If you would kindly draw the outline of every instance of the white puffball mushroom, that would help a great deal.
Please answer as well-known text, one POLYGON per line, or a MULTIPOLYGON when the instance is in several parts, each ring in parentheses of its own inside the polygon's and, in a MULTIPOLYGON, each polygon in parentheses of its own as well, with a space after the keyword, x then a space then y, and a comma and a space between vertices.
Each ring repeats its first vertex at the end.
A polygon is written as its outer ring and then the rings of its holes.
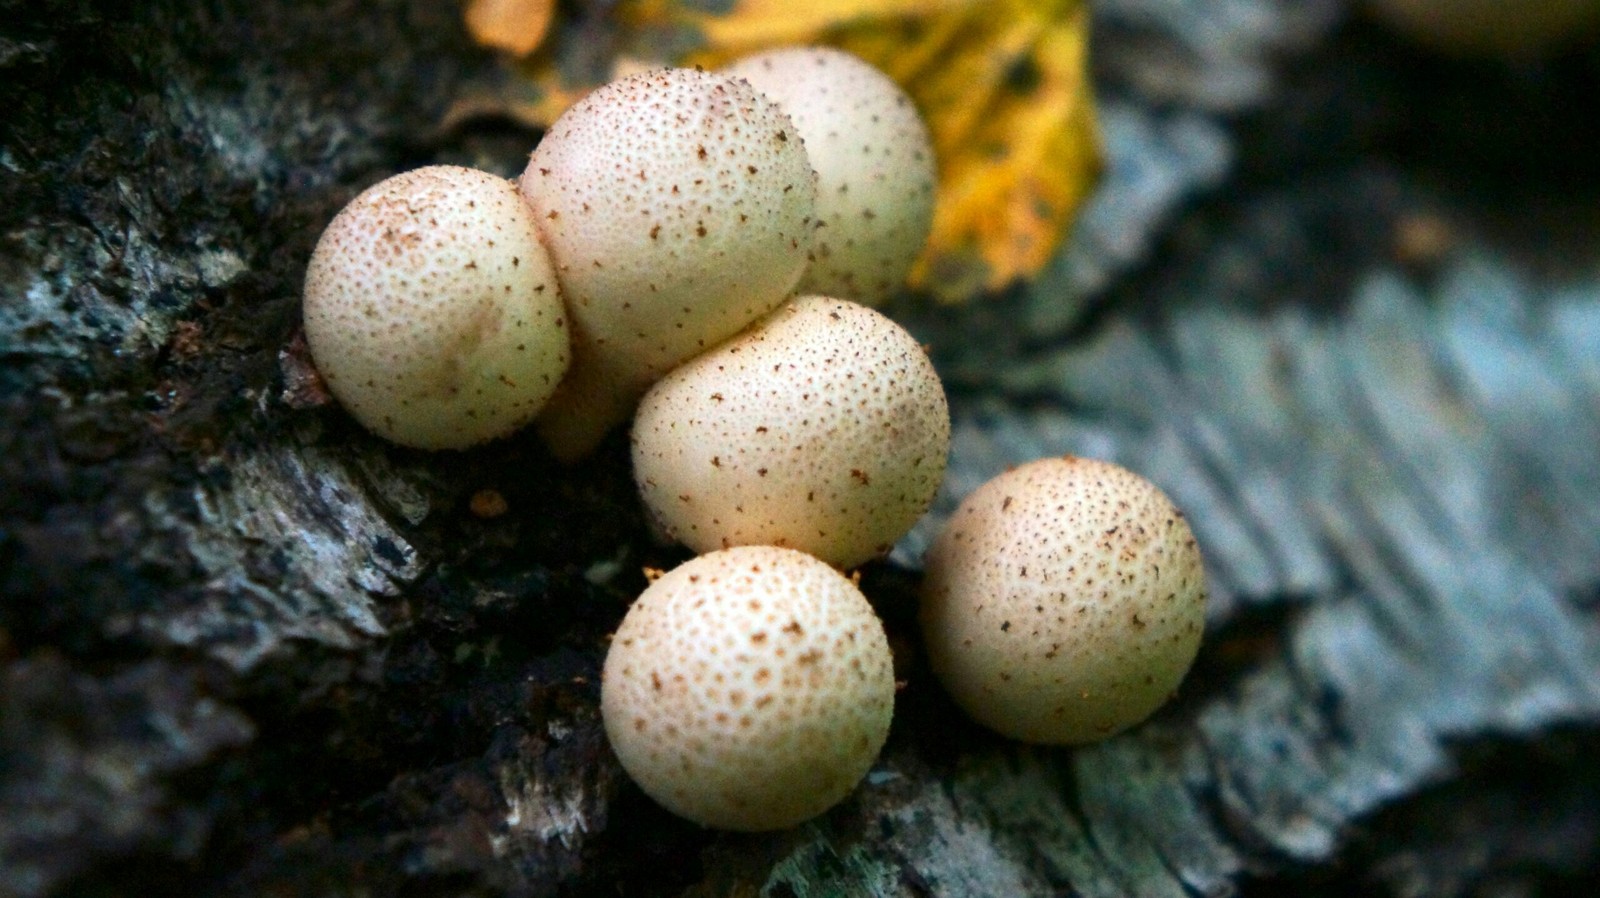
POLYGON ((710 827, 750 831, 786 828, 818 815, 842 800, 866 774, 888 735, 895 690, 891 655, 884 629, 869 604, 852 582, 824 563, 801 552, 754 545, 700 556, 661 576, 633 604, 611 642, 603 670, 601 710, 608 739, 626 771, 647 794, 674 813, 710 827))
POLYGON ((1367 0, 1366 6, 1374 16, 1410 38, 1443 52, 1464 55, 1538 56, 1600 31, 1600 0, 1448 0, 1367 0))
POLYGON ((554 270, 540 241, 532 214, 511 182, 484 172, 453 166, 432 166, 390 177, 359 194, 328 225, 314 250, 306 276, 303 307, 305 333, 313 361, 333 395, 361 424, 395 443, 426 449, 460 449, 508 434, 533 419, 556 388, 570 361, 569 335, 554 270))
POLYGON ((952 697, 976 721, 1004 735, 1032 743, 1076 744, 1105 738, 1145 719, 1173 693, 1196 656, 1204 624, 1205 589, 1201 555, 1186 519, 1157 487, 1141 476, 1112 463, 1068 456, 1034 461, 995 477, 965 499, 927 552, 920 617, 931 667, 952 697))
POLYGON ((908 332, 880 313, 847 300, 801 296, 732 340, 682 366, 655 385, 641 401, 632 430, 632 463, 644 502, 667 534, 700 552, 736 545, 763 544, 797 548, 845 569, 887 552, 924 512, 937 491, 946 466, 950 435, 949 408, 939 379, 923 348, 908 332))
POLYGON ((903 286, 930 233, 934 209, 936 176, 934 152, 928 129, 908 95, 886 75, 850 53, 826 47, 799 47, 769 51, 737 61, 722 71, 744 78, 788 113, 800 134, 818 178, 816 214, 819 222, 810 265, 796 292, 838 296, 877 306, 903 286))
POLYGON ((612 426, 625 421, 639 395, 668 370, 733 335, 783 302, 799 279, 811 245, 815 205, 814 176, 792 121, 742 80, 691 69, 663 69, 623 78, 597 89, 558 118, 535 149, 520 184, 546 239, 574 323, 574 369, 537 425, 557 456, 570 460, 588 453, 612 426))

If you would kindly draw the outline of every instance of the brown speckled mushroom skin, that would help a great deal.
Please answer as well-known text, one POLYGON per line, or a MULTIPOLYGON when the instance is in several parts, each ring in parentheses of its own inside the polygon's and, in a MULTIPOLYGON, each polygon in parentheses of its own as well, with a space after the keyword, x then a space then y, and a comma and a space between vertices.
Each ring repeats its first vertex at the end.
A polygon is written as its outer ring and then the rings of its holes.
POLYGON ((487 173, 454 166, 432 166, 390 177, 360 194, 331 221, 315 248, 306 276, 303 309, 306 338, 318 370, 336 398, 365 426, 395 443, 426 449, 463 448, 508 434, 532 420, 556 388, 570 361, 569 336, 554 271, 528 208, 511 182, 487 173))
POLYGON ((849 53, 826 47, 782 48, 742 59, 722 71, 746 79, 790 115, 803 139, 817 177, 817 230, 811 263, 796 292, 838 296, 876 307, 901 289, 931 230, 935 202, 936 164, 929 131, 909 96, 882 72, 849 53))
POLYGON ((704 825, 733 830, 767 830, 790 827, 819 814, 843 799, 866 774, 887 737, 895 694, 891 652, 882 626, 859 589, 825 563, 799 552, 771 547, 743 547, 696 558, 657 579, 635 602, 612 640, 603 671, 602 710, 607 735, 623 766, 646 793, 673 812, 704 825))
POLYGON ((520 185, 546 238, 574 323, 574 369, 538 425, 557 456, 570 459, 585 455, 611 427, 624 421, 643 390, 678 364, 728 338, 784 301, 802 274, 814 231, 815 177, 791 119, 743 81, 691 69, 664 69, 624 78, 597 89, 557 120, 533 153, 520 185))
POLYGON ((1186 519, 1159 489, 1142 477, 1113 463, 1069 456, 1034 461, 1000 475, 977 489, 963 502, 927 553, 921 619, 931 666, 950 694, 975 720, 1007 736, 1033 743, 1070 744, 1100 740, 1147 718, 1175 690, 1194 659, 1202 636, 1205 589, 1201 555, 1186 519))
POLYGON ((634 473, 647 507, 670 536, 701 552, 734 545, 769 544, 801 549, 844 569, 885 553, 923 514, 937 491, 946 466, 950 433, 949 412, 942 386, 924 350, 908 332, 878 312, 846 300, 811 296, 798 298, 731 341, 681 367, 656 385, 640 403, 632 434, 634 473))

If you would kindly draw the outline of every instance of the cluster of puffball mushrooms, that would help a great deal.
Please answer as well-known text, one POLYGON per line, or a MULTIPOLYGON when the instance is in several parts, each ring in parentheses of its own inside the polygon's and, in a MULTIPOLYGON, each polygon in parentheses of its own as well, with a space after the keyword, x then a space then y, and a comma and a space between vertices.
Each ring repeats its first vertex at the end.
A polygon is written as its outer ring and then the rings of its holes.
MULTIPOLYGON (((871 307, 901 287, 931 228, 935 175, 928 132, 907 96, 881 72, 840 51, 807 47, 760 54, 719 73, 669 68, 626 77, 595 90, 551 125, 518 183, 461 167, 435 166, 391 177, 358 196, 330 224, 312 256, 304 293, 305 334, 315 363, 334 396, 365 426, 393 442, 429 449, 466 448, 533 423, 558 459, 579 459, 632 415, 632 460, 641 498, 664 534, 703 554, 656 578, 631 607, 611 641, 602 678, 602 717, 616 756, 641 789, 675 813, 708 826, 749 831, 788 827, 821 813, 851 793, 887 739, 896 688, 888 639, 873 609, 846 571, 885 553, 928 508, 943 478, 951 431, 945 394, 925 351, 905 330, 871 307)), ((1110 463, 1066 457, 1040 460, 1002 474, 965 500, 928 553, 921 622, 931 667, 960 706, 987 727, 1021 740, 1067 745, 1103 738, 1143 720, 1175 690, 1199 647, 1205 592, 1199 552, 1185 519, 1149 481, 1110 463)))

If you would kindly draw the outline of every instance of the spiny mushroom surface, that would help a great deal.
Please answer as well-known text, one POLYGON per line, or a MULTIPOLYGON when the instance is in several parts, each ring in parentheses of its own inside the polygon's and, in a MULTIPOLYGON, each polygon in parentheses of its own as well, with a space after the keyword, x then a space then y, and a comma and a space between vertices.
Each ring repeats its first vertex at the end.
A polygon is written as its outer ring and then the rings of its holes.
POLYGON ((883 73, 850 53, 824 47, 778 49, 742 59, 722 71, 746 79, 789 114, 803 139, 811 164, 818 174, 817 201, 818 228, 810 265, 796 291, 837 296, 877 306, 901 287, 928 238, 934 210, 936 176, 934 155, 929 131, 908 95, 883 73))
POLYGON ((1103 739, 1146 718, 1174 692, 1196 655, 1202 634, 1205 591, 1201 555, 1186 520, 1158 488, 1132 471, 1107 462, 1067 456, 1034 461, 995 477, 964 500, 927 553, 920 615, 931 666, 954 699, 975 720, 1007 736, 1034 743, 1069 744, 1103 739))
POLYGON ((334 396, 365 426, 395 443, 426 449, 463 448, 508 434, 533 419, 552 393, 570 363, 569 335, 555 275, 530 211, 511 182, 487 173, 454 166, 432 166, 390 177, 357 196, 330 223, 315 248, 305 280, 303 312, 306 338, 315 364, 334 396))
POLYGON ((791 119, 742 80, 691 69, 665 69, 627 77, 599 88, 560 117, 535 149, 520 184, 549 246, 574 324, 574 368, 538 426, 556 454, 569 460, 586 454, 612 426, 625 420, 641 392, 673 367, 724 340, 782 303, 800 277, 811 245, 815 204, 814 176, 791 119))
POLYGON ((635 601, 613 639, 603 669, 602 712, 607 735, 624 768, 647 794, 676 814, 711 827, 751 831, 790 827, 823 812, 845 797, 867 772, 887 738, 895 691, 890 650, 883 628, 867 601, 850 581, 818 559, 788 549, 752 546, 699 556, 659 578, 635 601))
POLYGON ((884 553, 917 521, 934 497, 945 470, 951 429, 943 387, 924 350, 906 330, 876 311, 846 300, 810 296, 797 298, 738 337, 680 367, 653 387, 641 401, 632 431, 633 469, 645 503, 667 534, 700 552, 737 545, 764 544, 798 548, 845 569, 884 553))

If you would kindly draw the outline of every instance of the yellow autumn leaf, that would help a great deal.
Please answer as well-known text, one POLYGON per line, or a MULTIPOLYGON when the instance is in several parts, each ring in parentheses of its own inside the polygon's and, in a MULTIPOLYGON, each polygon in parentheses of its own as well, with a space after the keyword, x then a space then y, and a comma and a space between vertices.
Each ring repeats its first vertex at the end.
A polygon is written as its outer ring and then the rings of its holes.
POLYGON ((983 5, 964 0, 819 0, 805 4, 776 0, 740 0, 724 13, 710 13, 699 10, 691 3, 656 0, 640 3, 644 13, 658 21, 671 18, 692 23, 700 29, 708 46, 724 53, 744 53, 777 46, 824 42, 823 37, 832 31, 858 26, 875 27, 897 20, 912 21, 955 9, 983 5))
POLYGON ((1099 173, 1100 155, 1087 70, 1088 9, 1085 0, 828 0, 802 4, 772 0, 737 0, 719 13, 693 0, 621 0, 608 18, 573 24, 588 39, 556 42, 518 64, 525 81, 522 94, 508 99, 509 112, 543 127, 590 88, 627 72, 660 64, 718 66, 748 53, 780 45, 826 44, 850 51, 883 70, 910 94, 929 123, 940 171, 935 219, 928 247, 912 273, 913 285, 951 302, 1037 274, 1053 257, 1099 173), (610 51, 597 57, 594 46, 610 51))
POLYGON ((466 24, 474 39, 481 44, 521 55, 533 52, 543 41, 553 20, 556 0, 470 0, 465 10, 466 24))

